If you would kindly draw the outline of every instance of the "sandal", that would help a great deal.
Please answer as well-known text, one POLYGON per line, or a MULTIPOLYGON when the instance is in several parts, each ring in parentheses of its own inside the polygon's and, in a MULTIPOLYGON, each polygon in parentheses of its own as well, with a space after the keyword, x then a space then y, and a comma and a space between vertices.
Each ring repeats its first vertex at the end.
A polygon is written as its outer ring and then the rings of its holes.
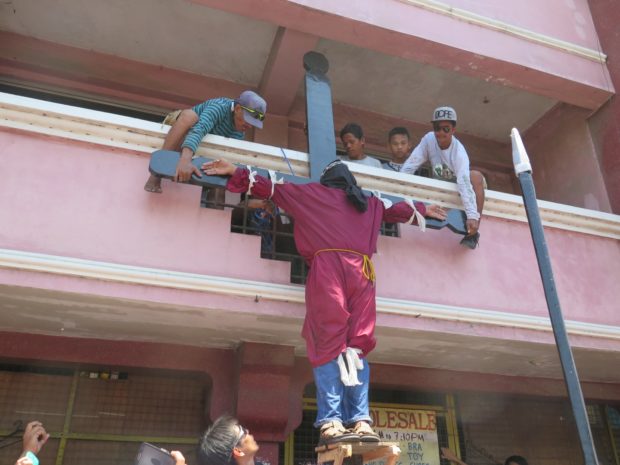
POLYGON ((359 440, 359 435, 355 433, 350 432, 345 429, 341 422, 337 420, 333 420, 321 426, 320 431, 319 445, 331 444, 341 442, 350 442, 359 440))
POLYGON ((351 429, 352 432, 356 434, 361 442, 380 442, 380 438, 379 436, 366 421, 358 421, 351 429))

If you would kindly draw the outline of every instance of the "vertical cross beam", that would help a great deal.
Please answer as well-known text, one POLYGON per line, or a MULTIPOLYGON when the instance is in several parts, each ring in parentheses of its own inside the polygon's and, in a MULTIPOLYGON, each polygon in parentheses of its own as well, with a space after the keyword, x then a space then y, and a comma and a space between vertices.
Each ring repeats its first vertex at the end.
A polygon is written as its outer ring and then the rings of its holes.
POLYGON ((310 177, 311 181, 319 182, 322 171, 328 164, 336 158, 336 147, 330 83, 326 75, 329 68, 329 64, 325 56, 317 52, 312 51, 305 54, 303 60, 304 67, 306 71, 305 79, 306 110, 310 177))

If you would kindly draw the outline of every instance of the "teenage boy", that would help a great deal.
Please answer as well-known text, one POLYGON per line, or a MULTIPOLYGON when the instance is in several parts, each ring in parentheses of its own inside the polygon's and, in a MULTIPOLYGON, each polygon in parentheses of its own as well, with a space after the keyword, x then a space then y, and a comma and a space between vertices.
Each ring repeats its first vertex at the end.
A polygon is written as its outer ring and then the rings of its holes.
POLYGON ((457 119, 456 111, 450 107, 438 107, 433 113, 432 121, 433 131, 427 133, 413 151, 402 167, 401 172, 414 173, 423 163, 430 161, 433 177, 447 181, 456 182, 458 191, 461 197, 467 218, 467 235, 461 240, 461 244, 474 250, 478 243, 480 235, 478 231, 484 202, 485 179, 480 171, 470 170, 468 154, 459 140, 454 136, 457 119))
POLYGON ((361 126, 355 123, 349 123, 344 126, 340 132, 341 141, 347 153, 347 156, 340 156, 341 160, 353 162, 378 168, 382 167, 381 162, 374 158, 364 154, 365 138, 361 126))
POLYGON ((403 127, 393 127, 388 134, 388 147, 392 156, 391 161, 383 163, 382 165, 384 169, 395 171, 399 172, 411 152, 412 146, 411 147, 410 135, 407 129, 403 127))

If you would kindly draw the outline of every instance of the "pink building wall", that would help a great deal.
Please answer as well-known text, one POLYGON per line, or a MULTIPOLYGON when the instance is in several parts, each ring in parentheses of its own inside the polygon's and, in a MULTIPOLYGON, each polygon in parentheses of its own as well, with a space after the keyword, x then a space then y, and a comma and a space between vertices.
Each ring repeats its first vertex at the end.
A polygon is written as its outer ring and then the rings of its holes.
POLYGON ((587 0, 576 0, 552 2, 541 2, 537 0, 524 0, 510 4, 489 0, 450 0, 450 6, 473 12, 477 14, 495 19, 539 33, 596 50, 599 46, 595 29, 587 0))
POLYGON ((611 212, 611 207, 603 177, 599 160, 596 154, 587 120, 590 112, 568 105, 559 105, 550 111, 533 127, 526 132, 524 141, 531 159, 538 198, 551 201, 599 211, 611 212))
MULTIPOLYGON (((598 108, 613 91, 606 68, 599 63, 559 49, 467 22, 401 1, 362 1, 296 0, 292 2, 305 8, 288 7, 291 13, 288 18, 280 20, 285 26, 389 54, 409 58, 466 74, 525 89, 588 108, 598 108)), ((510 24, 514 24, 508 17, 517 16, 517 24, 552 37, 589 46, 597 39, 585 0, 579 2, 543 3, 530 1, 493 8, 493 14, 510 24)), ((219 0, 193 0, 197 2, 237 13, 255 16, 263 20, 273 19, 274 12, 269 8, 249 14, 241 1, 233 5, 219 0)), ((450 3, 475 12, 473 2, 450 3)), ((485 10, 486 3, 482 3, 476 10, 485 10)))
MULTIPOLYGON (((620 213, 620 152, 619 148, 620 134, 620 101, 616 98, 612 98, 590 119, 591 128, 610 201, 614 213, 620 213)), ((610 58, 607 64, 611 77, 611 81, 616 87, 620 86, 620 33, 618 29, 618 19, 620 15, 620 4, 612 0, 589 1, 590 6, 602 47, 606 50, 610 58)))
MULTIPOLYGON (((0 248, 4 248, 123 264, 284 284, 289 284, 289 263, 259 259, 259 237, 230 233, 230 212, 199 208, 199 190, 192 186, 167 183, 163 195, 146 194, 142 189, 148 162, 145 156, 98 146, 4 130, 0 134, 0 157, 4 173, 28 173, 24 176, 6 176, 0 187, 0 225, 0 248)), ((402 226, 402 238, 381 237, 375 257, 379 296, 545 317, 547 311, 528 228, 525 223, 486 217, 482 225, 481 247, 472 253, 458 245, 458 237, 446 230, 421 233, 418 228, 402 226)), ((620 251, 616 240, 548 228, 547 235, 557 283, 566 319, 620 326, 620 315, 616 310, 620 295, 617 278, 620 274, 620 251)), ((129 285, 117 285, 125 298, 143 299, 142 291, 129 285)), ((174 303, 176 295, 168 293, 166 299, 174 303)), ((286 304, 275 307, 285 312, 286 304)), ((58 290, 67 290, 60 281, 58 290)))

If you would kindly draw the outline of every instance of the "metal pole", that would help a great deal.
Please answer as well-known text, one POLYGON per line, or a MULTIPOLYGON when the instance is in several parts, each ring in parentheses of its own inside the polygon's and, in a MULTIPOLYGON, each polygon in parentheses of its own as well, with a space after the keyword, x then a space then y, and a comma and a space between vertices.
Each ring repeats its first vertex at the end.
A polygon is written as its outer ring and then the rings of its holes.
POLYGON ((585 465, 598 465, 595 448, 577 372, 568 338, 557 292, 541 219, 539 213, 530 162, 517 129, 513 128, 511 133, 513 164, 522 189, 524 202, 542 281, 554 335, 577 429, 584 458, 585 465))

